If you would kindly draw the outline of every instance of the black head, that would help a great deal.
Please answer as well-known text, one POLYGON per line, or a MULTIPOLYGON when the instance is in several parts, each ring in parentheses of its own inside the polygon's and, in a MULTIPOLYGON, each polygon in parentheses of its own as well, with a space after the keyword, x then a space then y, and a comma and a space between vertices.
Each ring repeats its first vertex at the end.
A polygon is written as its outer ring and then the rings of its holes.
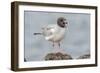
POLYGON ((59 26, 63 28, 65 28, 67 24, 67 20, 63 17, 59 17, 57 20, 58 27, 59 26))

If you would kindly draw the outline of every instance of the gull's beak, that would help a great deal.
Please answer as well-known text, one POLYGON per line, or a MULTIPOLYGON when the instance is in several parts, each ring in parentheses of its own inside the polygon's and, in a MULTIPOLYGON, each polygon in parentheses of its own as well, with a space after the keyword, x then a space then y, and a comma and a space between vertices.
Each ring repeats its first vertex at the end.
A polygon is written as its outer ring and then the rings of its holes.
POLYGON ((68 26, 68 22, 65 22, 66 25, 64 26, 67 27, 68 26))

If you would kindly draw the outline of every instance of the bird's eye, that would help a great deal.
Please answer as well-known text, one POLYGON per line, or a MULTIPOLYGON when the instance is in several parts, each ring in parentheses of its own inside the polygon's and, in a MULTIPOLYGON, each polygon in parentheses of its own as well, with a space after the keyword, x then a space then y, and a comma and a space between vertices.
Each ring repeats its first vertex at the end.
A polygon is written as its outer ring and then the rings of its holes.
POLYGON ((65 24, 65 22, 62 23, 65 24))

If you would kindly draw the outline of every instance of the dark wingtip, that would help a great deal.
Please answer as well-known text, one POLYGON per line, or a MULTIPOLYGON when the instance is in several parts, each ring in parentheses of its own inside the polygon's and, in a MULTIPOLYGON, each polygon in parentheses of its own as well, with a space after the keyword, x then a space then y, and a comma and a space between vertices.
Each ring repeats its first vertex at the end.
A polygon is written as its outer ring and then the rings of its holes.
POLYGON ((38 33, 33 33, 33 35, 36 35, 38 33))
POLYGON ((33 33, 33 35, 41 35, 43 33, 33 33))

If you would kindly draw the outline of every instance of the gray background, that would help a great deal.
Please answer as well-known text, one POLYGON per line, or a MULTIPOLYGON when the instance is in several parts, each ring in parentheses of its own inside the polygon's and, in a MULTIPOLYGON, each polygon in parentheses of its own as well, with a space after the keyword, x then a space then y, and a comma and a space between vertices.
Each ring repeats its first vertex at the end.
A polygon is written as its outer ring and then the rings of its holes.
POLYGON ((24 39, 24 43, 25 51, 24 56, 27 61, 39 61, 44 60, 44 56, 48 53, 53 51, 52 43, 44 39, 44 37, 40 35, 41 36, 34 36, 33 33, 37 32, 41 32, 41 28, 44 26, 52 24, 56 24, 56 22, 57 18, 61 17, 65 17, 68 21, 69 25, 68 26, 68 30, 66 32, 66 36, 61 43, 61 48, 63 48, 64 49, 66 53, 70 54, 73 58, 76 58, 84 54, 90 53, 90 14, 72 13, 62 13, 46 12, 39 12, 25 11, 24 14, 25 17, 24 22, 24 26, 25 24, 24 28, 25 28, 24 32, 25 36, 24 39))

